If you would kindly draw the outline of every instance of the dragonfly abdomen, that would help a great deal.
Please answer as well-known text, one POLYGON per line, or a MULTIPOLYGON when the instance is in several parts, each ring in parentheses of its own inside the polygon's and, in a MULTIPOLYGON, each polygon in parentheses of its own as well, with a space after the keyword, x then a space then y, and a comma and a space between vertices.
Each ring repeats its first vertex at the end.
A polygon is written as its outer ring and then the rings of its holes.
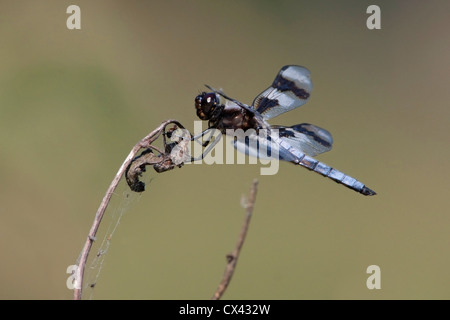
POLYGON ((334 181, 360 193, 367 196, 375 195, 376 193, 361 182, 352 177, 349 176, 329 166, 306 155, 305 155, 299 159, 297 159, 293 162, 322 175, 331 179, 334 181))

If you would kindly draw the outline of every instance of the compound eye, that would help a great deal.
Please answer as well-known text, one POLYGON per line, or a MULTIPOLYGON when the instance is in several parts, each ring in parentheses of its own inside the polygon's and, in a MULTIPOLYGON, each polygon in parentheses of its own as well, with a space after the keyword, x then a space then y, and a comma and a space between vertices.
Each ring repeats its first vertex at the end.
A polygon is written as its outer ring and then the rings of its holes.
POLYGON ((216 102, 216 97, 215 93, 208 93, 204 95, 202 103, 202 106, 206 112, 212 111, 214 109, 216 102))
POLYGON ((203 98, 206 93, 204 92, 203 91, 200 95, 196 96, 195 101, 195 105, 201 106, 203 99, 203 98))
POLYGON ((210 93, 206 93, 204 92, 200 95, 198 95, 195 99, 195 106, 197 110, 197 114, 201 120, 207 120, 211 119, 217 103, 217 97, 215 93, 214 92, 210 93))

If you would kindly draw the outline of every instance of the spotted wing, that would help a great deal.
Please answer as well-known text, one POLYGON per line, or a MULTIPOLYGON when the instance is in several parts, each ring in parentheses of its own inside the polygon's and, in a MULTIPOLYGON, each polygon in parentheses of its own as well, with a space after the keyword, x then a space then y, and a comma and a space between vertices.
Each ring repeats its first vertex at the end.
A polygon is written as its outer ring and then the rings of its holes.
POLYGON ((314 156, 331 150, 333 141, 331 134, 326 130, 316 126, 307 123, 290 126, 292 127, 274 126, 273 125, 271 130, 278 130, 278 137, 297 150, 302 152, 310 156, 314 156))
POLYGON ((249 135, 237 136, 233 143, 234 147, 241 152, 251 156, 264 159, 275 158, 287 161, 293 161, 305 154, 311 156, 315 156, 321 153, 331 150, 333 141, 331 134, 326 130, 310 124, 304 123, 289 127, 277 126, 272 126, 269 135, 264 135, 261 129, 258 134, 254 133, 249 135), (275 136, 283 141, 282 145, 275 142, 275 136))
POLYGON ((299 107, 306 103, 309 97, 313 87, 310 77, 310 73, 308 69, 302 66, 288 65, 282 68, 274 80, 271 86, 256 97, 252 104, 252 105, 266 120, 299 107))

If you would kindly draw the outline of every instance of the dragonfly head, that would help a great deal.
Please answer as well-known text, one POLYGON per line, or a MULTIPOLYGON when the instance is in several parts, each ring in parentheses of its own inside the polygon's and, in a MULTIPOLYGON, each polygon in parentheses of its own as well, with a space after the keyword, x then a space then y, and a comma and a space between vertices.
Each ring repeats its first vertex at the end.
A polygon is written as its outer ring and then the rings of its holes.
POLYGON ((195 98, 195 106, 197 113, 198 117, 203 120, 210 120, 216 118, 221 111, 219 107, 219 98, 216 93, 212 92, 209 93, 203 92, 195 98))

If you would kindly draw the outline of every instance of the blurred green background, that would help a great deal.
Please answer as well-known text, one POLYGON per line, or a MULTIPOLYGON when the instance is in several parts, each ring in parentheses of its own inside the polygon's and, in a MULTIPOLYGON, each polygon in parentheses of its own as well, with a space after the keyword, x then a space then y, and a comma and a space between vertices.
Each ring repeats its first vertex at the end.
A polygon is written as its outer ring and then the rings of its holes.
MULTIPOLYGON (((450 299, 449 139, 450 135, 449 81, 450 69, 450 3, 446 1, 147 1, 4 1, 0 3, 0 179, 0 299, 72 299, 72 291, 66 288, 66 267, 74 263, 82 247, 99 204, 116 171, 134 144, 166 119, 175 118, 192 130, 196 118, 193 101, 205 83, 222 89, 233 98, 248 103, 272 82, 281 65, 302 64, 311 70, 314 88, 311 100, 304 106, 270 121, 275 124, 313 123, 330 131, 335 139, 333 150, 317 158, 362 181, 379 194, 368 198, 308 171, 283 162, 277 176, 259 176, 259 165, 191 165, 159 175, 150 170, 145 178, 154 177, 147 189, 128 209, 116 231, 95 290, 94 299, 209 299, 216 289, 225 268, 225 255, 233 250, 245 213, 240 204, 242 194, 247 194, 254 177, 260 181, 253 219, 235 274, 224 299, 450 299), (66 9, 71 3, 81 7, 81 30, 66 29, 66 9), (366 267, 375 264, 381 267, 381 290, 366 289, 366 267), (380 5, 382 30, 368 30, 366 8, 372 4, 380 5)), ((104 219, 109 222, 112 206, 104 219)))

